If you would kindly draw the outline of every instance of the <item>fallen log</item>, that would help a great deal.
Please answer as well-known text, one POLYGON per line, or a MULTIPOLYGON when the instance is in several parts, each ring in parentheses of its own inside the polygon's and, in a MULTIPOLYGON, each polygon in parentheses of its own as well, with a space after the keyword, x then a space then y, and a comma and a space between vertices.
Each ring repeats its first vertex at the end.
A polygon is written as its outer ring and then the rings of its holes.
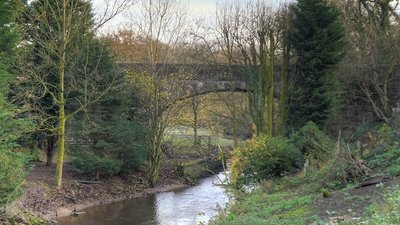
POLYGON ((365 180, 361 182, 361 183, 358 188, 364 187, 376 184, 382 183, 386 181, 387 181, 388 178, 384 176, 375 176, 377 177, 373 177, 365 180))
POLYGON ((80 180, 77 182, 84 184, 100 184, 103 182, 99 181, 92 181, 80 180))

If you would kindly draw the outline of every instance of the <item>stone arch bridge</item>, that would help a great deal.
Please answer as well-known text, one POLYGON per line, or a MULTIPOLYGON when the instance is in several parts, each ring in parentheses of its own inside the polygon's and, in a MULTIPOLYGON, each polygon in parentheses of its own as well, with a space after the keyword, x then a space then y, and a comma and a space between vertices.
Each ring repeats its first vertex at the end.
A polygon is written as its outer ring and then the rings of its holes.
MULTIPOLYGON (((251 78, 250 74, 256 74, 258 68, 254 68, 255 73, 251 73, 248 67, 237 65, 230 66, 226 64, 158 64, 154 67, 150 69, 149 64, 139 63, 119 63, 119 68, 125 71, 146 72, 153 71, 160 76, 176 73, 186 73, 192 75, 190 77, 182 82, 182 88, 187 89, 186 93, 191 93, 186 96, 180 96, 184 99, 194 96, 217 92, 247 92, 252 91, 249 87, 248 83, 251 78)), ((278 89, 275 93, 279 93, 278 89)))

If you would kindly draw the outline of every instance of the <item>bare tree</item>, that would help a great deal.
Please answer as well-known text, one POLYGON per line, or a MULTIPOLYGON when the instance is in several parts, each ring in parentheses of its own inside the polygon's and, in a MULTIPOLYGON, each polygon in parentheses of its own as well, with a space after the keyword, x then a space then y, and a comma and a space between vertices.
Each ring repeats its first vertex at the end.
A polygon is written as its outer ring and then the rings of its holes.
POLYGON ((179 108, 175 103, 183 96, 183 82, 190 74, 185 72, 180 65, 185 63, 187 59, 185 52, 182 47, 185 43, 189 42, 189 36, 190 32, 187 19, 187 8, 181 1, 175 0, 142 0, 140 3, 140 16, 133 15, 131 26, 137 35, 142 38, 144 45, 143 50, 145 54, 142 69, 143 73, 128 73, 137 93, 145 95, 146 103, 144 107, 148 115, 148 119, 151 130, 151 146, 149 154, 148 167, 148 177, 150 185, 154 186, 158 179, 162 153, 161 146, 163 139, 172 117, 179 108), (176 72, 171 72, 171 64, 176 63, 173 70, 176 72), (146 80, 141 85, 137 79, 146 80))
POLYGON ((388 87, 398 71, 398 66, 400 62, 398 55, 400 43, 400 33, 398 7, 400 1, 385 0, 381 1, 359 0, 347 0, 336 3, 341 7, 344 22, 346 26, 349 42, 351 48, 346 59, 342 64, 342 68, 344 72, 343 79, 353 81, 358 88, 359 92, 358 97, 369 103, 373 111, 378 118, 388 123, 392 115, 392 108, 395 104, 391 98, 388 87))
MULTIPOLYGON (((218 34, 218 45, 227 59, 229 65, 241 65, 245 70, 248 85, 251 90, 249 93, 249 108, 256 127, 257 134, 266 133, 270 135, 274 135, 275 125, 275 114, 276 110, 274 110, 276 90, 275 84, 276 58, 279 52, 288 52, 280 49, 286 43, 280 39, 287 37, 282 34, 283 30, 278 17, 278 11, 274 9, 264 1, 234 1, 219 5, 217 18, 218 34)), ((287 99, 283 99, 282 102, 287 102, 287 99)), ((287 91, 285 85, 283 90, 287 91)), ((287 109, 280 109, 281 112, 287 109)), ((288 73, 282 73, 283 76, 288 73)), ((287 81, 285 79, 280 81, 287 81)))

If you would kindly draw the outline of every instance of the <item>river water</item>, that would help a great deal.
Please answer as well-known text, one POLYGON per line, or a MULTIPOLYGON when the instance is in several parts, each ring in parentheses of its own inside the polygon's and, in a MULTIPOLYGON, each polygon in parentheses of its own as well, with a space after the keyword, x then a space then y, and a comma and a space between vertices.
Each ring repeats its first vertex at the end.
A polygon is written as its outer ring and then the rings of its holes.
POLYGON ((62 218, 59 222, 60 225, 197 225, 201 222, 205 223, 212 217, 218 213, 218 210, 225 206, 229 200, 229 196, 221 185, 221 180, 225 180, 225 175, 221 172, 220 174, 201 180, 198 185, 184 188, 168 192, 160 193, 143 197, 93 207, 85 209, 85 213, 78 216, 73 216, 62 218))

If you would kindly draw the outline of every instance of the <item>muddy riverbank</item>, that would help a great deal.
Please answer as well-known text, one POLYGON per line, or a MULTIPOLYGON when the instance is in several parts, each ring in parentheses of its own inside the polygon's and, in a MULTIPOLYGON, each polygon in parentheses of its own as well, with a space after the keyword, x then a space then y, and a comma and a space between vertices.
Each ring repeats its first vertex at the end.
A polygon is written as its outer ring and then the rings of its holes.
POLYGON ((25 190, 24 194, 20 199, 13 207, 17 208, 23 211, 29 211, 47 219, 56 220, 58 218, 70 215, 75 210, 79 211, 92 206, 105 204, 123 200, 135 198, 151 194, 168 191, 187 186, 182 179, 176 178, 173 171, 166 170, 161 173, 160 181, 156 187, 150 188, 145 178, 145 174, 141 172, 137 172, 118 177, 103 178, 99 183, 91 184, 84 184, 79 181, 90 179, 74 172, 70 166, 66 165, 64 169, 63 186, 59 191, 54 185, 55 166, 46 166, 39 162, 31 172, 30 172, 24 185, 25 190))

